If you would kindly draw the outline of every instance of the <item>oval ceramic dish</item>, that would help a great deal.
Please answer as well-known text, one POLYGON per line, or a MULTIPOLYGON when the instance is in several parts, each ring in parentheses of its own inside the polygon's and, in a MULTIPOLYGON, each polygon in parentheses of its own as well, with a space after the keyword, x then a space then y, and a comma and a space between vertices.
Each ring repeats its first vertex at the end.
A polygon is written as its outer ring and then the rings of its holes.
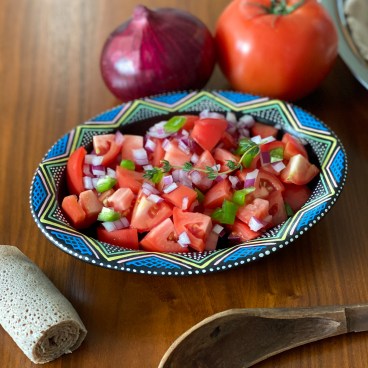
POLYGON ((57 141, 48 152, 35 172, 30 191, 30 204, 33 217, 44 235, 60 249, 81 260, 99 266, 123 271, 148 274, 177 276, 210 273, 234 268, 267 256, 292 243, 321 219, 330 209, 340 194, 345 181, 347 170, 347 161, 344 149, 336 135, 323 123, 313 116, 298 107, 281 101, 228 91, 183 92, 156 96, 123 104, 103 113, 70 131, 57 141), (239 245, 213 251, 185 253, 179 254, 150 252, 124 249, 101 242, 71 227, 61 211, 60 205, 62 197, 66 194, 66 165, 70 154, 79 146, 91 147, 93 135, 110 133, 118 129, 125 133, 144 134, 150 125, 179 113, 198 113, 206 109, 219 112, 234 111, 237 115, 250 114, 259 120, 279 127, 307 141, 310 160, 321 168, 321 173, 312 183, 312 195, 305 205, 285 222, 270 230, 258 238, 239 245))

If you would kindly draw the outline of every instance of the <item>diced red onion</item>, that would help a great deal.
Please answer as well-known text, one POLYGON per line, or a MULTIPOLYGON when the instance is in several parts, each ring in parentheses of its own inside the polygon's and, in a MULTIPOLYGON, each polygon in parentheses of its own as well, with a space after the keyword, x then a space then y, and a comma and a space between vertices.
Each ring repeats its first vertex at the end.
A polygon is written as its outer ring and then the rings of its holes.
POLYGON ((164 128, 164 126, 166 123, 166 121, 162 121, 162 122, 157 123, 150 128, 147 133, 147 135, 153 137, 158 138, 162 138, 160 139, 170 136, 170 133, 167 133, 164 128))
POLYGON ((102 226, 109 232, 111 232, 117 230, 117 228, 114 222, 102 222, 102 226))
POLYGON ((282 162, 284 161, 279 161, 277 162, 271 164, 271 165, 274 170, 278 173, 279 173, 287 166, 282 162))
POLYGON ((192 188, 192 181, 190 177, 189 178, 189 173, 183 170, 179 170, 179 177, 178 181, 179 183, 188 187, 192 188))
POLYGON ((125 217, 121 217, 121 218, 113 222, 114 225, 117 231, 118 230, 123 229, 129 227, 129 220, 125 217))
POLYGON ((264 151, 263 153, 262 151, 260 156, 262 165, 265 165, 270 163, 271 161, 270 152, 268 151, 264 151))
POLYGON ((149 138, 147 138, 146 142, 144 147, 147 151, 152 152, 154 151, 156 147, 156 143, 152 140, 149 138))
POLYGON ((256 232, 265 227, 267 223, 261 220, 254 216, 252 216, 249 221, 248 225, 251 230, 256 232))
POLYGON ((142 190, 146 190, 145 191, 144 193, 148 195, 153 194, 159 194, 159 191, 153 186, 149 183, 148 182, 144 182, 142 185, 142 190), (148 193, 150 194, 147 194, 148 193))
POLYGON ((262 140, 261 136, 259 135, 251 137, 251 141, 252 141, 257 144, 260 144, 262 140))
POLYGON ((249 128, 250 128, 254 125, 255 121, 253 117, 250 115, 243 115, 238 121, 238 126, 249 128))
POLYGON ((193 183, 197 185, 198 184, 202 181, 202 177, 200 173, 198 171, 194 170, 190 173, 190 177, 193 183))
POLYGON ((94 189, 93 182, 92 183, 92 178, 88 176, 84 176, 83 179, 83 184, 85 189, 87 190, 94 189))
POLYGON ((237 122, 237 119, 235 114, 233 112, 229 111, 226 114, 226 120, 231 123, 234 124, 238 123, 237 122))
POLYGON ((163 191, 166 194, 171 193, 173 191, 178 188, 178 186, 174 181, 173 183, 164 188, 163 191))
POLYGON ((178 169, 174 169, 176 170, 173 170, 171 174, 173 178, 174 183, 175 182, 178 182, 180 179, 180 171, 182 170, 178 169))
POLYGON ((154 194, 150 194, 147 198, 147 200, 148 200, 154 203, 159 203, 163 201, 164 199, 158 195, 154 194))
POLYGON ((228 240, 235 243, 240 243, 241 241, 241 237, 239 235, 235 234, 231 234, 228 236, 228 240))
POLYGON ((188 146, 183 140, 179 140, 178 142, 178 146, 180 150, 189 155, 190 154, 190 150, 188 146))
POLYGON ((178 243, 183 247, 187 247, 190 243, 190 239, 187 233, 185 231, 181 233, 178 238, 178 243))
POLYGON ((277 139, 272 136, 267 136, 269 137, 262 138, 261 143, 262 144, 264 144, 272 142, 276 140, 277 139))
POLYGON ((224 232, 224 227, 218 224, 215 224, 213 228, 212 227, 212 232, 217 233, 215 234, 219 235, 224 232))
POLYGON ((122 145, 124 141, 124 135, 118 130, 117 132, 116 130, 115 137, 115 143, 119 145, 122 145))
POLYGON ((220 182, 226 179, 227 177, 227 175, 225 174, 220 174, 222 175, 217 175, 215 179, 213 180, 216 182, 220 182))
POLYGON ((244 187, 246 188, 254 186, 256 178, 257 178, 259 170, 257 169, 256 169, 251 172, 247 173, 245 179, 244 183, 244 187))
POLYGON ((98 187, 97 186, 97 184, 99 180, 99 178, 92 178, 92 183, 94 188, 98 187))
POLYGON ((101 165, 96 165, 98 166, 92 165, 92 167, 91 167, 93 175, 97 176, 101 176, 106 175, 105 167, 101 165))
POLYGON ((93 175, 91 171, 91 168, 89 164, 84 164, 83 167, 83 174, 86 176, 88 176, 92 177, 93 175))
POLYGON ((190 161, 194 164, 196 164, 198 162, 199 158, 198 154, 194 153, 193 153, 190 159, 190 161))
POLYGON ((136 163, 141 166, 143 166, 149 164, 147 152, 144 148, 141 148, 137 149, 133 149, 132 152, 135 163, 136 163))
POLYGON ((168 175, 164 176, 162 180, 163 180, 163 183, 164 187, 171 185, 174 181, 173 176, 171 175, 168 175))
POLYGON ((164 139, 163 143, 162 141, 162 146, 163 150, 167 151, 167 150, 170 145, 170 140, 166 139, 164 139))
POLYGON ((189 199, 186 195, 184 198, 183 196, 182 203, 181 209, 183 210, 187 210, 188 209, 189 199))
POLYGON ((107 170, 107 175, 112 178, 116 178, 116 171, 108 167, 107 170))
POLYGON ((186 138, 189 137, 189 132, 187 130, 183 129, 181 131, 182 136, 186 138))
POLYGON ((213 170, 218 172, 219 171, 221 167, 220 164, 215 164, 217 165, 214 165, 211 167, 213 170))
POLYGON ((222 114, 215 112, 211 112, 207 109, 206 109, 202 111, 201 111, 199 115, 200 119, 207 118, 225 119, 225 116, 222 114))
POLYGON ((144 165, 143 168, 144 171, 151 170, 153 169, 153 166, 149 164, 150 165, 144 165))
POLYGON ((238 128, 239 134, 243 137, 249 137, 250 135, 250 133, 248 129, 243 127, 239 127, 241 128, 238 128))
POLYGON ((228 178, 231 184, 233 189, 235 189, 236 188, 238 183, 239 183, 239 181, 238 177, 234 176, 228 176, 228 178))
POLYGON ((99 156, 94 154, 87 154, 85 157, 85 163, 88 164, 92 164, 94 166, 99 166, 101 165, 103 160, 103 156, 99 156))

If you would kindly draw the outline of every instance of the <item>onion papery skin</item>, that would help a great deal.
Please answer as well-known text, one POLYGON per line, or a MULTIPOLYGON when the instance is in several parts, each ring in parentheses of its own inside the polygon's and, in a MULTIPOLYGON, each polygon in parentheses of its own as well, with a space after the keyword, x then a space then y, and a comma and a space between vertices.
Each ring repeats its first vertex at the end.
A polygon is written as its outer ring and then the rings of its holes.
POLYGON ((107 39, 102 51, 100 64, 103 80, 110 91, 120 100, 127 101, 156 94, 170 92, 176 90, 191 90, 203 88, 211 77, 216 61, 216 56, 214 38, 204 23, 189 13, 174 8, 162 8, 155 10, 151 10, 139 4, 134 10, 132 18, 118 27, 107 39))

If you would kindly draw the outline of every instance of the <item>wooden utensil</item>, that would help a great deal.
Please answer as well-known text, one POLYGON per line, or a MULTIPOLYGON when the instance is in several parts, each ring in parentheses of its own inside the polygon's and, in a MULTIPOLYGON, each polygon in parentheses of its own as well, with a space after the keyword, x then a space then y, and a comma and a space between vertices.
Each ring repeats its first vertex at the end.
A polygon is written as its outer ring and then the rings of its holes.
POLYGON ((279 353, 298 346, 330 337, 352 332, 368 331, 368 304, 366 305, 335 306, 300 308, 240 309, 233 309, 218 313, 205 319, 187 331, 176 340, 166 352, 160 363, 159 368, 246 368, 279 353))

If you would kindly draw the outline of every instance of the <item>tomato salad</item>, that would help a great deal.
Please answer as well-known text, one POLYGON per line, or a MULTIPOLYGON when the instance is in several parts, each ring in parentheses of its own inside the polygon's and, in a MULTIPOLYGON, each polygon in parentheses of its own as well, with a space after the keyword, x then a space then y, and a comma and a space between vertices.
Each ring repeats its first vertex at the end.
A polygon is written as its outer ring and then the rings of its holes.
POLYGON ((89 153, 83 146, 74 151, 68 160, 66 173, 69 194, 62 199, 62 208, 70 223, 77 229, 93 229, 98 240, 126 248, 162 252, 180 252, 214 250, 220 243, 235 244, 259 237, 262 233, 284 221, 302 206, 310 196, 311 191, 307 184, 319 173, 319 169, 310 162, 305 146, 301 140, 274 126, 257 121, 250 115, 244 115, 238 118, 232 113, 221 114, 214 112, 204 111, 197 115, 177 115, 151 126, 145 136, 117 133, 93 136, 93 150, 89 153))

